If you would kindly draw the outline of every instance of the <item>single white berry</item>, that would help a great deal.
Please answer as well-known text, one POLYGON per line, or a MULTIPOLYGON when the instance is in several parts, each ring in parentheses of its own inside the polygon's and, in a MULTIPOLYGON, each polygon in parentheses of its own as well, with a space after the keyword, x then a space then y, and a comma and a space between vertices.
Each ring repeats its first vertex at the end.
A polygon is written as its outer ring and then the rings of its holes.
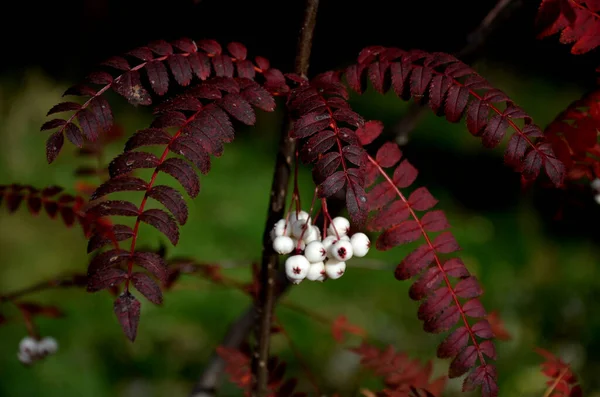
POLYGON ((308 244, 311 242, 316 241, 320 241, 320 235, 319 237, 318 227, 312 225, 307 228, 307 229, 304 234, 303 239, 306 244, 308 244))
POLYGON ((292 238, 285 236, 277 236, 273 242, 273 247, 274 251, 282 255, 289 254, 294 250, 295 246, 294 241, 292 238))
POLYGON ((596 190, 596 191, 600 192, 600 178, 595 178, 590 184, 592 189, 596 190))
POLYGON ((356 257, 364 257, 368 252, 370 248, 370 241, 367 235, 359 232, 352 235, 350 242, 352 246, 353 250, 353 255, 356 257))
POLYGON ((345 273, 346 267, 346 262, 329 259, 325 265, 325 272, 328 278, 333 279, 337 279, 341 277, 345 273))
POLYGON ((289 215, 289 222, 292 224, 296 222, 298 220, 307 220, 309 219, 309 215, 308 212, 304 211, 299 211, 297 215, 296 211, 292 211, 289 215))
POLYGON ((329 250, 329 249, 333 243, 337 242, 339 240, 335 237, 337 236, 329 235, 322 240, 322 243, 327 253, 329 250))
POLYGON ((291 225, 292 224, 288 223, 286 228, 286 223, 285 219, 280 219, 280 220, 276 222, 271 231, 271 236, 272 240, 279 236, 287 236, 289 237, 291 233, 291 225))
POLYGON ((324 247, 323 243, 319 241, 312 241, 305 246, 304 254, 310 263, 315 263, 322 262, 327 256, 327 251, 324 247))
POLYGON ((299 240, 295 238, 292 238, 292 239, 294 246, 294 250, 298 250, 303 251, 305 250, 306 244, 303 240, 299 240))
POLYGON ((21 352, 25 352, 30 356, 34 355, 38 353, 39 343, 37 340, 29 336, 23 338, 20 342, 19 347, 19 351, 21 352))
POLYGON ((32 364, 33 360, 31 356, 25 351, 19 351, 17 355, 18 358, 21 363, 28 365, 32 364))
POLYGON ((300 219, 300 220, 295 221, 292 225, 292 236, 298 238, 302 237, 303 238, 305 234, 309 231, 310 227, 310 223, 309 223, 305 220, 300 219))
POLYGON ((323 281, 326 279, 325 266, 324 262, 320 262, 312 263, 306 276, 306 279, 313 281, 323 281))
POLYGON ((300 283, 306 276, 309 270, 310 266, 309 262, 304 255, 295 255, 288 257, 285 263, 285 270, 287 278, 295 284, 300 283))
POLYGON ((50 337, 45 337, 39 342, 38 347, 39 350, 47 354, 55 354, 58 349, 58 344, 56 340, 54 338, 50 337))
POLYGON ((328 234, 338 236, 336 235, 342 236, 348 234, 350 227, 350 223, 348 219, 343 217, 334 217, 331 223, 328 227, 328 234), (337 235, 336 233, 337 230, 337 235))
POLYGON ((317 240, 321 241, 322 240, 322 236, 321 231, 319 227, 315 225, 313 225, 313 227, 317 234, 317 240))
POLYGON ((595 198, 594 196, 596 203, 600 205, 600 193, 596 195, 595 194, 595 198))
POLYGON ((330 246, 329 250, 330 258, 340 261, 346 261, 352 258, 353 254, 353 247, 350 241, 341 239, 330 246))

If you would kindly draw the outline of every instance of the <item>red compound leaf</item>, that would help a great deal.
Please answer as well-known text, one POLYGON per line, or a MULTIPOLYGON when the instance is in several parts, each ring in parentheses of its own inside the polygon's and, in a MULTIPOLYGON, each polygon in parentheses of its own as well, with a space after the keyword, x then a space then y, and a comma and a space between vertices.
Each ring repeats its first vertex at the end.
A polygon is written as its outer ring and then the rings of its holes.
POLYGON ((205 81, 211 77, 235 78, 246 80, 242 92, 238 91, 232 96, 225 96, 219 105, 235 118, 249 125, 254 124, 255 118, 252 106, 271 112, 275 105, 271 95, 285 95, 290 90, 282 73, 276 69, 268 67, 268 60, 258 57, 255 63, 247 59, 247 52, 244 46, 239 43, 231 43, 226 47, 230 54, 224 53, 220 45, 212 40, 202 40, 197 43, 187 38, 182 38, 169 43, 165 41, 155 41, 146 46, 137 48, 127 52, 124 56, 111 57, 101 64, 109 71, 99 70, 88 75, 86 83, 97 85, 98 90, 82 83, 72 87, 63 94, 87 97, 86 101, 81 104, 71 101, 61 102, 50 109, 48 115, 66 112, 73 112, 69 117, 52 119, 42 126, 41 130, 55 130, 48 139, 46 145, 46 155, 49 163, 54 161, 64 145, 64 135, 76 146, 81 147, 85 140, 95 141, 102 132, 111 129, 113 122, 113 115, 109 104, 103 99, 103 95, 111 89, 128 100, 133 105, 151 105, 154 101, 151 92, 158 96, 163 96, 170 90, 172 78, 179 86, 188 87, 194 79, 198 81, 205 81))
MULTIPOLYGON (((244 396, 250 396, 251 392, 252 380, 250 353, 247 349, 241 350, 223 346, 218 346, 216 349, 217 354, 225 361, 225 371, 229 377, 230 381, 235 384, 244 391, 244 396)), ((276 357, 270 357, 267 364, 267 368, 269 376, 267 383, 268 390, 267 397, 303 397, 307 394, 294 391, 297 385, 297 379, 293 378, 286 380, 284 378, 286 367, 286 363, 280 360, 276 357)))
POLYGON ((572 371, 569 365, 545 349, 537 348, 534 350, 545 359, 541 366, 542 368, 542 372, 550 379, 545 383, 548 385, 548 389, 544 395, 551 397, 579 397, 583 396, 581 387, 578 384, 578 380, 576 376, 572 371))
POLYGON ((125 291, 114 301, 114 311, 121 326, 125 334, 132 343, 136 338, 140 315, 141 304, 136 298, 127 291, 125 291))
POLYGON ((360 346, 351 350, 360 356, 360 362, 362 366, 371 371, 378 377, 382 377, 386 388, 384 392, 386 396, 411 396, 416 394, 409 394, 417 389, 425 390, 428 396, 440 396, 446 383, 446 377, 441 377, 434 380, 430 380, 433 368, 431 360, 424 364, 417 360, 411 359, 404 353, 394 351, 394 348, 390 345, 384 351, 365 342, 360 346))
POLYGON ((586 94, 580 99, 573 102, 550 123, 543 132, 545 136, 551 144, 557 157, 566 167, 566 182, 574 182, 586 178, 590 180, 600 177, 600 146, 599 142, 600 132, 600 90, 596 90, 586 94))
POLYGON ((424 241, 402 260, 394 274, 399 280, 416 279, 410 289, 409 295, 412 299, 422 301, 418 311, 418 318, 424 322, 423 328, 426 332, 435 333, 445 332, 460 324, 438 347, 438 358, 453 358, 449 372, 449 378, 461 376, 472 370, 464 384, 464 390, 480 386, 485 397, 498 396, 495 377, 487 374, 495 374, 488 358, 495 359, 494 347, 490 339, 494 335, 479 326, 478 330, 468 320, 485 317, 486 313, 478 298, 483 292, 476 278, 471 276, 460 259, 456 258, 443 259, 443 255, 458 251, 460 247, 451 233, 447 230, 450 226, 443 212, 439 210, 430 210, 438 201, 424 188, 417 188, 408 198, 400 189, 410 186, 417 177, 417 171, 406 159, 402 159, 400 149, 392 149, 389 143, 379 148, 375 156, 367 156, 368 163, 363 167, 366 174, 376 171, 380 176, 372 178, 371 187, 367 194, 372 213, 367 226, 371 230, 383 230, 376 240, 377 250, 388 250, 399 245, 423 239, 424 241), (394 170, 386 173, 384 164, 394 170), (424 215, 417 215, 417 211, 425 211, 424 215))
POLYGON ((538 37, 540 39, 560 32, 560 42, 564 44, 569 44, 573 43, 571 50, 571 54, 582 54, 592 50, 600 45, 600 3, 595 0, 543 0, 540 5, 536 19, 536 24, 540 30, 538 37))
POLYGON ((365 222, 367 215, 367 199, 358 169, 365 161, 365 153, 358 141, 356 128, 364 125, 364 120, 347 106, 348 93, 340 82, 328 73, 313 78, 310 82, 306 81, 291 91, 288 101, 288 107, 294 118, 294 127, 290 132, 290 136, 299 140, 299 147, 302 154, 302 160, 306 163, 314 163, 313 178, 319 189, 319 197, 329 197, 345 187, 346 202, 350 217, 359 226, 365 222))
MULTIPOLYGON (((402 99, 414 98, 416 102, 428 104, 438 116, 444 115, 449 122, 458 122, 466 115, 467 129, 474 135, 482 138, 482 144, 486 147, 492 148, 497 146, 505 136, 509 129, 513 131, 505 156, 505 162, 516 171, 521 172, 526 181, 534 181, 542 170, 556 187, 562 184, 565 172, 563 164, 559 161, 538 127, 532 121, 530 117, 501 91, 494 88, 482 77, 468 66, 449 54, 439 53, 428 53, 420 50, 406 51, 396 48, 368 47, 359 54, 358 63, 349 67, 344 72, 350 88, 362 94, 369 78, 377 90, 383 93, 391 88, 402 99)), ((382 127, 374 125, 367 130, 357 133, 365 145, 377 137, 382 127)))

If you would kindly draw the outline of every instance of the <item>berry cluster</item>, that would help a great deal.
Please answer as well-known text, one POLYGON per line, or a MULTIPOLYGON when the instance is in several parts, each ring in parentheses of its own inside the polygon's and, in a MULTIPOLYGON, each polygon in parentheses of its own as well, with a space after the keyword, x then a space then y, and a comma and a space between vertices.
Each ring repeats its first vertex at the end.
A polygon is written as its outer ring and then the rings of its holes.
POLYGON ((19 347, 18 358, 21 363, 28 365, 33 364, 33 363, 46 357, 47 355, 56 353, 58 349, 58 343, 53 337, 46 337, 40 340, 27 336, 21 340, 19 347))
POLYGON ((287 278, 294 284, 298 284, 305 278, 312 281, 323 281, 327 279, 338 279, 343 275, 346 269, 346 262, 353 257, 363 257, 368 253, 370 246, 370 239, 363 233, 355 233, 349 236, 350 224, 349 220, 343 217, 334 217, 322 237, 320 229, 315 225, 311 224, 311 219, 308 213, 304 211, 290 213, 287 219, 282 219, 276 222, 271 232, 271 237, 273 241, 273 248, 278 254, 285 255, 294 252, 285 262, 285 270, 287 278))

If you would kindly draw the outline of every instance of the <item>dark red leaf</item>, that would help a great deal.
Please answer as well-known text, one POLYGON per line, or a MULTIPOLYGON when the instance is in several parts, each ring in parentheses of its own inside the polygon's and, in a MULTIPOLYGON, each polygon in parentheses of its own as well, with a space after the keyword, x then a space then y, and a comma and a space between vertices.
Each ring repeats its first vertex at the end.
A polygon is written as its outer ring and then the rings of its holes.
POLYGON ((157 145, 165 145, 169 144, 172 138, 167 132, 161 129, 157 128, 150 128, 148 129, 140 130, 133 135, 129 138, 125 145, 125 151, 130 151, 137 148, 144 146, 157 145))
POLYGON ((319 112, 314 112, 303 115, 300 119, 295 122, 294 127, 290 134, 291 137, 298 138, 304 138, 314 134, 315 133, 323 130, 329 126, 331 122, 331 116, 326 111, 325 113, 319 112))
POLYGON ((46 115, 49 116, 49 115, 61 112, 69 111, 78 110, 81 108, 81 104, 73 102, 62 102, 56 105, 55 105, 48 111, 46 115))
POLYGON ((152 88, 158 95, 164 95, 168 91, 169 83, 169 78, 167 69, 165 65, 160 61, 149 61, 145 66, 149 81, 152 88))
POLYGON ((109 84, 113 82, 113 77, 109 73, 101 71, 91 72, 87 77, 87 80, 91 83, 96 84, 105 85, 109 84))
POLYGON ((396 246, 417 240, 421 235, 421 228, 418 222, 412 220, 408 220, 383 232, 377 239, 376 246, 378 250, 388 250, 396 246))
POLYGON ((469 374, 464 380, 462 389, 464 392, 473 391, 477 386, 481 386, 482 397, 498 397, 498 387, 496 382, 497 378, 496 370, 494 366, 487 364, 478 367, 469 374))
POLYGON ((245 87, 241 93, 241 96, 245 99, 252 105, 256 107, 265 111, 274 111, 276 104, 271 94, 259 85, 253 82, 246 87, 245 87))
POLYGON ((460 258, 451 258, 446 261, 443 266, 445 273, 451 277, 462 278, 466 277, 470 274, 466 268, 463 262, 460 258))
POLYGON ((164 40, 154 40, 148 44, 148 47, 153 51, 159 55, 168 55, 173 54, 173 49, 171 45, 167 42, 164 40))
POLYGON ((67 121, 63 119, 53 119, 46 122, 41 126, 40 131, 48 130, 56 128, 64 125, 68 122, 67 121))
POLYGON ((200 184, 198 177, 190 164, 184 160, 179 158, 169 158, 162 163, 157 170, 167 173, 179 181, 190 197, 194 198, 199 194, 200 184))
POLYGON ((367 228, 372 231, 376 231, 388 228, 392 226, 400 223, 405 220, 410 216, 410 212, 406 203, 400 200, 395 200, 380 211, 376 212, 375 216, 371 220, 367 228))
POLYGON ((443 279, 442 274, 437 266, 433 266, 426 271, 416 282, 412 284, 409 290, 409 297, 414 300, 418 301, 425 298, 428 295, 436 288, 438 287, 440 283, 443 279))
POLYGON ((204 108, 193 121, 184 126, 183 130, 184 134, 189 134, 202 142, 209 153, 218 157, 223 153, 223 142, 231 142, 234 138, 234 130, 228 115, 220 108, 216 105, 211 103, 204 108))
POLYGON ((192 162, 199 169, 202 174, 208 174, 211 165, 210 161, 210 157, 200 141, 191 136, 181 135, 171 143, 170 148, 173 152, 183 156, 192 162))
POLYGON ((86 139, 93 142, 97 140, 99 133, 100 127, 96 118, 90 110, 86 109, 81 109, 77 114, 77 119, 81 128, 86 139))
POLYGON ((395 277, 400 280, 406 280, 421 272, 423 268, 427 267, 435 258, 434 252, 431 249, 428 244, 423 244, 416 249, 411 253, 405 257, 395 270, 395 277))
POLYGON ((435 232, 442 231, 449 228, 450 226, 443 211, 438 210, 428 212, 421 218, 421 222, 425 230, 429 232, 435 232))
POLYGON ((428 87, 432 77, 432 69, 425 67, 421 67, 417 68, 414 68, 410 77, 410 91, 416 102, 420 102, 421 99, 427 92, 428 87))
POLYGON ((219 54, 212 57, 212 62, 216 76, 232 77, 234 72, 234 68, 233 63, 230 57, 226 55, 219 54))
POLYGON ((138 207, 134 204, 128 201, 120 200, 108 200, 99 203, 92 207, 87 210, 87 213, 97 217, 102 216, 138 216, 138 207))
POLYGON ((220 106, 236 119, 247 125, 254 125, 256 121, 256 117, 251 105, 240 95, 236 93, 232 93, 225 95, 218 103, 219 107, 220 106))
POLYGON ((526 150, 528 146, 528 143, 525 137, 519 134, 513 134, 508 143, 508 145, 504 155, 505 163, 514 167, 519 168, 525 154, 526 150))
POLYGON ((207 53, 212 55, 219 54, 222 52, 222 48, 220 44, 216 41, 211 39, 202 39, 197 42, 197 46, 203 50, 207 53))
POLYGON ((454 252, 461 249, 453 235, 449 231, 442 233, 436 237, 433 243, 435 250, 440 253, 449 253, 454 252))
POLYGON ((94 292, 110 288, 117 285, 121 284, 127 277, 127 272, 121 269, 117 268, 108 268, 94 273, 88 277, 87 286, 87 292, 94 292))
POLYGON ((484 308, 479 299, 471 299, 463 305, 463 310, 466 315, 473 318, 481 318, 485 317, 487 313, 484 308))
POLYGON ((319 197, 330 197, 336 193, 345 186, 346 180, 345 173, 342 171, 335 172, 325 179, 325 181, 319 185, 319 197))
POLYGON ((428 319, 424 322, 423 328, 425 332, 434 333, 439 333, 444 332, 450 329, 459 321, 460 317, 460 312, 458 306, 452 305, 442 310, 442 311, 437 317, 433 317, 428 319))
POLYGON ((477 98, 473 98, 468 108, 467 112, 466 121, 468 130, 474 135, 478 136, 484 129, 487 124, 489 110, 488 103, 477 98))
POLYGON ((358 228, 361 228, 367 218, 368 212, 367 198, 363 187, 351 181, 346 188, 346 206, 351 219, 355 223, 358 228))
POLYGON ((227 49, 231 55, 235 58, 239 60, 243 60, 246 59, 247 55, 247 51, 246 47, 242 44, 237 42, 232 42, 227 45, 227 49))
POLYGON ((127 99, 132 105, 150 105, 152 102, 150 95, 146 89, 141 85, 140 76, 138 71, 130 71, 124 73, 116 79, 112 85, 113 90, 127 99))
POLYGON ((113 238, 117 241, 123 241, 128 239, 133 236, 133 230, 129 226, 118 224, 111 226, 111 230, 110 233, 96 233, 89 239, 87 247, 87 252, 89 253, 100 248, 104 246, 112 243, 113 238))
POLYGON ((142 267, 148 271, 156 277, 162 282, 166 282, 168 273, 167 266, 163 258, 157 254, 152 252, 146 252, 138 251, 134 253, 134 261, 138 266, 142 267))
POLYGON ((140 215, 138 219, 153 226, 161 232, 170 240, 173 245, 177 245, 179 237, 179 230, 177 225, 173 218, 168 214, 164 211, 159 209, 150 209, 145 211, 140 215))
POLYGON ((405 188, 411 185, 415 180, 418 174, 417 169, 405 158, 395 170, 393 174, 393 181, 398 188, 405 188))
POLYGON ((481 352, 485 355, 493 360, 496 360, 496 354, 495 347, 492 341, 491 340, 487 340, 482 342, 481 341, 480 348, 481 352))
POLYGON ((78 147, 82 147, 84 142, 84 138, 81 131, 78 126, 73 123, 67 123, 64 127, 64 132, 68 140, 72 143, 78 147))
POLYGON ((145 191, 147 187, 147 183, 143 180, 139 178, 130 176, 122 176, 120 177, 112 178, 105 182, 101 185, 94 191, 90 197, 90 201, 95 200, 106 195, 116 192, 127 191, 145 191))
POLYGON ((444 111, 446 118, 449 122, 458 122, 461 118, 469 99, 469 91, 466 87, 458 85, 452 85, 449 89, 447 95, 446 100, 444 104, 444 111))
POLYGON ((332 147, 336 143, 335 134, 332 130, 324 130, 311 137, 302 147, 300 151, 300 157, 305 163, 309 163, 313 162, 317 159, 319 155, 324 153, 332 147))
POLYGON ((424 187, 420 187, 413 191, 409 197, 408 200, 409 205, 415 210, 421 211, 425 211, 435 206, 438 202, 438 200, 434 198, 428 190, 428 189, 424 187))
POLYGON ((129 151, 121 154, 111 161, 108 168, 110 175, 112 178, 129 173, 136 169, 145 168, 156 168, 160 162, 158 158, 154 154, 146 152, 139 152, 129 151))
POLYGON ((132 50, 127 53, 127 55, 130 55, 144 61, 148 61, 153 59, 154 56, 151 50, 147 47, 140 47, 132 50))
POLYGON ((361 147, 353 145, 348 145, 343 147, 342 153, 345 159, 354 164, 360 167, 366 160, 367 156, 365 150, 361 147))
POLYGON ((460 351, 463 348, 468 344, 469 336, 468 330, 465 326, 461 326, 455 330, 445 338, 443 342, 438 346, 437 353, 437 357, 442 359, 446 358, 450 358, 456 356, 460 351))
POLYGON ((374 210, 380 208, 384 206, 393 200, 397 195, 396 191, 388 182, 384 182, 376 185, 368 192, 368 202, 369 210, 374 210))
POLYGON ((130 67, 126 59, 122 57, 118 56, 113 56, 100 63, 103 65, 109 66, 114 68, 120 70, 126 71, 130 69, 130 67))
POLYGON ((446 286, 443 286, 434 291, 434 293, 429 296, 426 301, 421 304, 418 310, 418 318, 421 320, 427 320, 431 318, 436 316, 449 306, 453 299, 451 292, 446 286))
POLYGON ((184 86, 188 86, 192 78, 192 71, 191 66, 186 56, 182 54, 174 54, 168 58, 168 63, 172 73, 175 79, 179 85, 184 86))
POLYGON ((313 176, 316 182, 320 183, 337 170, 341 164, 342 160, 341 154, 338 152, 329 152, 321 157, 314 166, 313 171, 313 176))
POLYGON ((112 249, 101 253, 95 256, 91 261, 88 266, 88 277, 98 272, 106 271, 105 269, 114 267, 121 264, 126 261, 130 254, 128 250, 120 249, 112 249))
POLYGON ((536 148, 528 152, 525 158, 523 164, 523 168, 522 173, 525 179, 529 180, 533 180, 538 176, 543 163, 543 159, 542 155, 538 149, 536 148))
POLYGON ((155 281, 151 279, 148 275, 139 272, 135 272, 132 276, 132 281, 135 288, 141 293, 151 302, 158 305, 162 304, 163 298, 162 292, 160 288, 155 281))
POLYGON ((159 185, 153 187, 147 194, 148 196, 153 198, 163 204, 173 215, 178 222, 182 225, 186 223, 188 215, 188 208, 182 195, 176 190, 171 187, 164 185, 159 185))
POLYGON ((469 345, 458 354, 453 360, 450 365, 449 372, 449 378, 455 378, 461 376, 466 373, 469 369, 473 367, 476 361, 477 357, 477 350, 475 346, 469 345))
POLYGON ((487 339, 494 337, 490 323, 485 319, 484 319, 474 324, 471 328, 475 335, 476 335, 482 338, 487 339))
POLYGON ((62 132, 58 131, 49 136, 46 142, 46 151, 47 163, 51 163, 55 160, 63 146, 64 142, 64 136, 62 132))
POLYGON ((396 143, 390 142, 386 142, 379 148, 376 155, 376 160, 378 164, 382 167, 386 168, 395 166, 402 157, 402 153, 399 147, 396 143))
POLYGON ((463 298, 473 298, 481 295, 483 292, 475 276, 471 276, 458 282, 454 288, 456 295, 463 298))
POLYGON ((30 212, 34 215, 38 215, 42 205, 42 201, 40 197, 33 196, 29 196, 27 199, 27 204, 30 212))
POLYGON ((490 119, 481 136, 483 145, 488 148, 493 148, 497 146, 500 142, 504 136, 509 125, 507 119, 501 115, 497 114, 490 119))
POLYGON ((430 84, 429 95, 429 104, 430 108, 434 111, 434 113, 439 115, 443 105, 445 101, 448 90, 452 85, 452 80, 448 76, 442 75, 435 75, 432 79, 430 84))
POLYGON ((357 128, 356 133, 359 139, 361 145, 366 145, 372 142, 382 133, 384 126, 382 122, 378 120, 367 121, 363 126, 357 128))
POLYGON ((123 330, 128 339, 133 342, 135 340, 140 316, 140 302, 132 295, 128 291, 124 291, 117 299, 114 303, 114 311, 123 330))
POLYGON ((348 108, 341 108, 333 111, 333 118, 340 122, 344 122, 356 127, 361 127, 364 123, 364 119, 357 113, 353 111, 348 108))

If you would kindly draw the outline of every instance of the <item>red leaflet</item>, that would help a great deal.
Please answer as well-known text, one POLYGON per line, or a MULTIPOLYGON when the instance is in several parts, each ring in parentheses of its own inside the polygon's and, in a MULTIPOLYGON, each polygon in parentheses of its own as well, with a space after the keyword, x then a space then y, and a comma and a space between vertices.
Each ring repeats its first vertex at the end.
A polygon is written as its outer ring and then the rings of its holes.
POLYGON ((186 223, 188 216, 188 208, 182 195, 174 188, 164 185, 158 185, 149 190, 147 194, 150 197, 156 200, 162 204, 168 209, 181 226, 186 223))
POLYGON ((110 233, 102 232, 97 232, 92 235, 88 242, 87 248, 87 252, 90 253, 96 250, 113 242, 113 238, 117 241, 123 241, 128 239, 133 236, 133 231, 130 226, 118 224, 110 226, 110 233))
POLYGON ((185 135, 181 135, 173 140, 170 145, 170 149, 174 152, 184 157, 190 161, 199 169, 202 174, 206 174, 209 172, 211 165, 209 154, 203 146, 201 141, 191 136, 185 135))
POLYGON ((130 137, 126 143, 125 147, 125 151, 130 151, 137 148, 144 146, 157 145, 164 145, 168 144, 171 140, 172 136, 162 129, 156 128, 151 128, 147 129, 138 131, 130 137))
POLYGON ((103 271, 109 268, 117 266, 122 264, 129 256, 129 252, 125 250, 121 249, 112 249, 101 253, 97 255, 93 258, 88 266, 88 275, 91 275, 97 272, 103 271))
POLYGON ((387 168, 395 166, 402 157, 402 153, 398 145, 391 142, 385 142, 378 150, 376 156, 376 161, 383 167, 387 168))
POLYGON ((163 301, 163 297, 162 292, 159 286, 147 275, 143 273, 136 272, 132 274, 132 281, 135 288, 141 293, 150 301, 155 304, 160 305, 163 301))
POLYGON ((190 197, 194 198, 199 194, 200 184, 197 174, 189 163, 182 159, 178 158, 169 158, 162 163, 157 169, 170 175, 179 181, 190 197))
POLYGON ((165 282, 167 277, 167 266, 163 258, 157 254, 152 252, 135 252, 133 257, 133 261, 139 266, 144 268, 156 277, 163 282, 165 282))
POLYGON ((169 83, 169 79, 168 72, 166 66, 162 62, 158 61, 152 61, 147 63, 145 68, 152 88, 156 94, 160 95, 164 95, 168 91, 169 83))
POLYGON ((358 135, 361 145, 367 145, 374 141, 382 132, 384 127, 382 122, 378 120, 370 120, 372 121, 367 121, 364 125, 356 130, 356 134, 358 135))
POLYGON ((597 1, 589 0, 570 1, 568 0, 543 0, 538 11, 536 22, 541 31, 538 35, 538 38, 543 38, 561 32, 560 38, 560 42, 564 44, 574 43, 570 53, 577 54, 582 54, 591 50, 600 45, 600 5, 597 1))
POLYGON ((127 277, 127 272, 121 269, 117 268, 109 268, 102 271, 98 271, 94 273, 88 278, 87 289, 88 292, 94 292, 110 288, 117 285, 121 284, 127 277))
POLYGON ((154 154, 146 152, 137 152, 129 151, 124 153, 123 153, 111 161, 109 165, 109 171, 111 178, 114 178, 124 174, 127 174, 136 169, 145 168, 156 168, 159 164, 159 159, 154 154))
POLYGON ((153 226, 161 232, 170 240, 173 245, 177 245, 179 237, 179 232, 178 227, 173 218, 168 214, 164 211, 159 209, 150 209, 145 211, 138 216, 139 220, 149 224, 153 226))
POLYGON ((336 342, 341 343, 343 342, 346 333, 352 334, 364 337, 367 333, 361 328, 348 322, 347 317, 343 315, 339 315, 332 323, 331 328, 332 335, 336 342))
POLYGON ((582 397, 582 390, 578 384, 578 380, 568 364, 564 362, 559 358, 555 356, 550 352, 544 349, 536 348, 535 351, 544 358, 544 362, 542 364, 542 371, 546 376, 550 378, 547 382, 549 388, 546 392, 545 395, 552 397, 582 397))
POLYGON ((99 203, 94 206, 90 207, 86 212, 88 214, 96 217, 111 216, 137 216, 139 212, 138 207, 132 203, 127 201, 121 200, 108 200, 99 203))
POLYGON ((147 185, 145 181, 139 178, 130 176, 121 176, 119 177, 113 178, 107 181, 101 185, 94 191, 90 197, 90 201, 95 200, 104 196, 115 192, 128 191, 146 191, 147 185))
POLYGON ((134 342, 137 332, 137 328, 139 323, 141 303, 132 295, 126 291, 121 294, 114 303, 114 311, 121 326, 125 334, 130 341, 134 342))
POLYGON ((179 85, 184 86, 189 85, 192 79, 192 69, 187 57, 182 54, 176 54, 168 58, 168 64, 171 71, 175 79, 179 85))

